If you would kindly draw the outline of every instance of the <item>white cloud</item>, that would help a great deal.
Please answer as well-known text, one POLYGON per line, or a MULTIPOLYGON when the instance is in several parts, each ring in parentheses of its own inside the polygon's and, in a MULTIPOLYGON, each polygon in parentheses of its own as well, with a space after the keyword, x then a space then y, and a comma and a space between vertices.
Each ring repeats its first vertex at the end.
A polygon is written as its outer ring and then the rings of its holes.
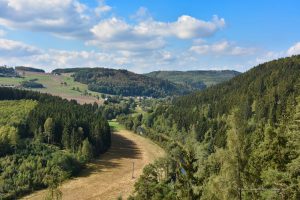
MULTIPOLYGON (((169 23, 156 21, 149 19, 142 21, 135 25, 129 24, 123 20, 115 17, 101 21, 90 30, 94 35, 94 39, 87 42, 87 44, 99 46, 100 48, 126 50, 151 50, 160 49, 165 46, 165 38, 174 37, 178 39, 190 39, 202 37, 208 37, 215 33, 220 28, 224 27, 225 23, 224 19, 220 19, 215 15, 212 20, 207 22, 185 15, 180 17, 179 17, 177 21, 169 23)), ((140 12, 145 12, 145 10, 140 12)))
POLYGON ((4 39, 0 39, 0 52, 1 56, 6 57, 24 57, 39 54, 41 53, 41 50, 33 46, 28 45, 21 42, 10 40, 4 39))
POLYGON ((81 37, 85 36, 89 34, 88 30, 90 25, 90 17, 87 12, 88 10, 86 5, 82 4, 76 0, 53 0, 49 1, 41 0, 0 0, 0 24, 9 28, 30 30, 35 31, 48 32, 64 36, 75 37, 81 37))
POLYGON ((147 8, 143 7, 140 7, 135 14, 130 17, 135 20, 140 21, 152 20, 152 17, 150 13, 147 8))
POLYGON ((297 43, 293 45, 293 46, 288 49, 287 54, 287 55, 291 56, 292 55, 296 55, 300 54, 300 42, 297 43))
POLYGON ((201 55, 203 54, 220 55, 230 55, 234 56, 249 55, 254 53, 255 49, 253 48, 246 48, 234 45, 234 44, 227 41, 216 42, 216 43, 211 44, 207 44, 203 41, 200 40, 200 43, 197 44, 191 47, 190 50, 191 51, 201 55))
POLYGON ((98 5, 94 10, 97 16, 101 16, 103 14, 111 11, 112 9, 112 7, 106 4, 104 0, 99 0, 98 5))
POLYGON ((0 37, 2 37, 6 35, 6 31, 0 29, 0 37))
POLYGON ((268 51, 264 53, 260 56, 255 59, 255 62, 252 62, 250 63, 254 65, 259 64, 270 61, 281 58, 289 56, 298 55, 300 54, 300 42, 297 42, 292 46, 287 49, 288 50, 278 51, 268 51))
POLYGON ((187 15, 182 15, 174 22, 163 22, 151 20, 147 20, 142 22, 132 28, 137 32, 142 35, 146 35, 166 37, 175 37, 179 39, 191 39, 204 37, 208 37, 212 35, 217 31, 225 26, 225 20, 216 16, 215 15, 211 21, 203 21, 187 15))
POLYGON ((115 18, 105 20, 101 21, 98 25, 94 26, 91 30, 95 37, 94 40, 89 41, 87 44, 98 46, 101 48, 108 49, 127 50, 134 51, 138 51, 153 50, 165 47, 165 42, 161 37, 157 37, 143 34, 136 29, 137 28, 128 24, 125 21, 115 18))

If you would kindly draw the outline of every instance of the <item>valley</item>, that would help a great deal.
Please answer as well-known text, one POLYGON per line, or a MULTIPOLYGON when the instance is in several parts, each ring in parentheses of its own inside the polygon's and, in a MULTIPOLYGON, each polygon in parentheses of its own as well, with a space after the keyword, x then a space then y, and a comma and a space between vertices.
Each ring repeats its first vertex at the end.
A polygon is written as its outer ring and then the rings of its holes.
MULTIPOLYGON (((70 200, 77 199, 88 200, 99 200, 116 199, 119 197, 126 199, 133 192, 134 184, 142 173, 143 169, 147 164, 152 163, 157 159, 164 156, 165 152, 160 147, 149 140, 124 129, 125 128, 121 127, 115 130, 112 135, 112 146, 107 152, 87 165, 77 177, 63 183, 59 188, 61 190, 63 199, 70 200), (134 170, 133 167, 133 162, 134 164, 134 170)), ((25 200, 38 200, 43 198, 48 191, 48 190, 36 192, 23 198, 25 200)))
POLYGON ((139 0, 122 1, 102 0, 0 0, 0 200, 229 200, 300 200, 300 0, 289 0, 201 1, 197 0, 183 1, 165 0, 161 1, 139 0))

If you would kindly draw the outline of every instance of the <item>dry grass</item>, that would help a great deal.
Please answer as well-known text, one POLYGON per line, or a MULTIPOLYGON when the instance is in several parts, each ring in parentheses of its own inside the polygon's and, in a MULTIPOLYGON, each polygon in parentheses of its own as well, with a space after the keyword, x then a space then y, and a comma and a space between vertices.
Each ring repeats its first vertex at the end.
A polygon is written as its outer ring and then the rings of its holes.
MULTIPOLYGON (((60 188, 63 194, 63 200, 73 200, 77 199, 84 200, 95 200, 93 199, 102 200, 107 200, 116 199, 121 196, 125 199, 132 193, 134 184, 142 172, 144 166, 154 161, 155 159, 163 156, 165 151, 149 140, 140 136, 124 130, 120 130, 112 135, 112 146, 110 150, 92 163, 88 165, 87 169, 83 170, 80 176, 66 182, 60 188), (133 162, 134 164, 134 178, 132 178, 132 174, 133 162)), ((45 191, 39 191, 23 199, 41 200, 45 194, 45 191)))

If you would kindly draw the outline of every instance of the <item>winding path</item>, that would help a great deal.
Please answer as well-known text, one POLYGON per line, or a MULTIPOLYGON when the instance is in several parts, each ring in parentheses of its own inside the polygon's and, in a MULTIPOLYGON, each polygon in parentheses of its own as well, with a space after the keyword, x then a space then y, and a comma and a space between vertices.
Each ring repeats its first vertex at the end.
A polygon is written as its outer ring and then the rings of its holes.
MULTIPOLYGON (((109 151, 104 154, 92 163, 88 165, 87 169, 83 170, 80 176, 65 182, 64 182, 60 188, 63 194, 63 200, 73 200, 77 199, 84 200, 114 200, 121 196, 124 200, 131 194, 134 188, 134 184, 142 172, 144 166, 154 161, 155 159, 163 156, 164 152, 161 148, 149 140, 126 130, 121 130, 112 134, 112 146, 109 151), (132 176, 133 162, 134 164, 134 179, 132 176)), ((25 197, 22 199, 31 200, 42 200, 45 195, 46 190, 42 190, 25 197)))

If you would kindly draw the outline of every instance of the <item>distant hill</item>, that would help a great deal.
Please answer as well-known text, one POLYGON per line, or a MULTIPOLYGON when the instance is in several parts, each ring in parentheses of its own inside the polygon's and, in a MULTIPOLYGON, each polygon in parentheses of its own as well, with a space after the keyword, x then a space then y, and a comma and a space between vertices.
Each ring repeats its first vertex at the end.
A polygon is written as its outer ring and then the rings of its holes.
POLYGON ((19 71, 23 71, 34 72, 44 73, 46 72, 42 69, 35 68, 22 66, 17 66, 16 65, 15 70, 19 71))
POLYGON ((171 81, 172 82, 179 84, 195 89, 203 89, 212 85, 213 85, 229 80, 234 77, 240 74, 241 73, 236 71, 230 70, 219 70, 221 71, 208 70, 204 71, 200 70, 195 70, 197 71, 156 71, 145 74, 147 76, 154 78, 158 78, 171 81))
POLYGON ((125 70, 120 70, 104 68, 75 68, 71 69, 56 69, 51 73, 73 73, 74 80, 88 85, 88 89, 97 92, 115 95, 132 96, 164 97, 171 95, 178 95, 187 94, 190 90, 182 85, 176 84, 169 81, 138 74, 125 70))
POLYGON ((4 66, 0 66, 0 77, 17 77, 18 75, 16 71, 12 68, 11 68, 4 66))

